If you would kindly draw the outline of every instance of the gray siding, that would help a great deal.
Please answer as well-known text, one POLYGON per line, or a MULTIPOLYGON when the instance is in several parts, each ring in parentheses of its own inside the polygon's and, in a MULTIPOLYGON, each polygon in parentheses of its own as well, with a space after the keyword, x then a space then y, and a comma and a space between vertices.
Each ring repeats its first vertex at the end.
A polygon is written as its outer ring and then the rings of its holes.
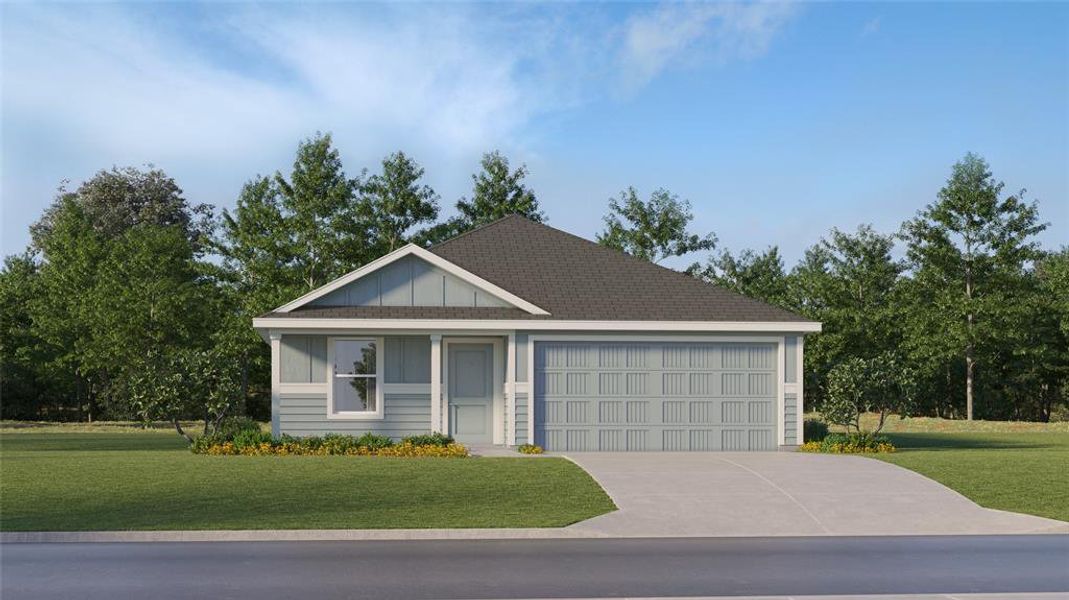
POLYGON ((431 362, 430 357, 430 336, 392 336, 385 338, 385 371, 384 375, 386 383, 430 383, 431 362))
POLYGON ((797 364, 798 338, 795 336, 787 336, 785 339, 785 352, 784 381, 787 383, 797 383, 797 364))
POLYGON ((314 306, 445 306, 468 307, 509 307, 508 303, 475 287, 419 258, 408 256, 363 277, 310 303, 314 306))
POLYGON ((797 435, 797 425, 799 417, 797 406, 797 396, 794 394, 786 394, 784 400, 784 408, 785 440, 785 445, 797 445, 800 443, 797 435))
POLYGON ((516 352, 516 367, 515 380, 518 382, 527 382, 528 376, 528 334, 518 334, 515 336, 516 352))
POLYGON ((528 397, 526 393, 517 393, 516 401, 515 428, 515 441, 516 445, 520 445, 528 443, 528 397))
POLYGON ((776 397, 780 374, 775 343, 666 343, 644 342, 537 342, 535 349, 535 401, 536 443, 550 450, 579 451, 680 451, 775 450, 778 419, 776 397))
POLYGON ((334 433, 360 435, 367 432, 388 435, 396 439, 411 435, 428 433, 430 429, 430 395, 386 394, 384 402, 384 420, 348 420, 327 418, 327 394, 281 394, 279 402, 279 419, 280 433, 298 437, 334 433))
POLYGON ((281 360, 281 382, 286 383, 322 383, 326 381, 327 374, 326 361, 326 338, 322 336, 292 335, 283 335, 280 342, 281 360))

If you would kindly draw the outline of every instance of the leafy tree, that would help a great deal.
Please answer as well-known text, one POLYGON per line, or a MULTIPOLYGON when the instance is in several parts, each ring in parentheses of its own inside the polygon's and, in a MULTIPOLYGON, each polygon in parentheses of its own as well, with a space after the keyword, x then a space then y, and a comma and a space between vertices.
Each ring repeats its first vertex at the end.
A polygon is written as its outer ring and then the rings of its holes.
POLYGON ((823 332, 806 337, 805 370, 807 393, 818 405, 822 398, 830 368, 850 357, 867 359, 884 352, 896 349, 901 338, 897 312, 898 295, 897 284, 903 268, 892 256, 894 237, 879 234, 871 226, 861 225, 854 234, 833 229, 828 237, 806 250, 803 260, 793 269, 789 282, 795 309, 808 317, 823 322, 823 332))
POLYGON ((852 357, 836 365, 829 371, 827 395, 821 409, 821 415, 830 423, 861 431, 861 415, 870 412, 878 413, 878 423, 871 433, 878 434, 891 414, 906 415, 913 411, 916 395, 915 378, 911 370, 890 351, 868 359, 852 357))
POLYGON ((452 225, 457 234, 510 215, 517 214, 537 222, 543 222, 546 218, 540 207, 535 194, 524 182, 529 172, 525 164, 511 170, 510 161, 497 150, 484 154, 480 162, 481 172, 472 175, 473 185, 473 194, 470 200, 462 197, 456 204, 459 216, 452 225))
POLYGON ((368 226, 362 215, 357 191, 361 182, 347 177, 330 135, 319 134, 299 144, 292 170, 288 178, 279 173, 270 178, 257 176, 244 185, 233 212, 224 211, 220 238, 216 244, 234 283, 246 300, 245 308, 248 315, 260 313, 322 285, 364 264, 373 257, 368 226))
POLYGON ((40 339, 34 327, 34 316, 31 310, 32 303, 41 293, 39 266, 29 253, 6 257, 0 273, 0 399, 0 415, 5 419, 64 419, 65 402, 73 393, 69 378, 53 372, 50 368, 57 363, 56 349, 51 348, 40 339))
POLYGON ((951 352, 964 359, 966 412, 967 419, 973 419, 976 367, 986 352, 996 345, 999 332, 1010 332, 1012 317, 1004 310, 1013 304, 1014 292, 1024 265, 1039 258, 1038 245, 1033 237, 1047 226, 1039 222, 1037 204, 1023 201, 1024 190, 1015 195, 1003 196, 1004 184, 995 179, 986 161, 972 153, 954 165, 951 175, 936 200, 903 225, 901 235, 907 245, 907 256, 911 272, 910 290, 913 301, 910 312, 914 317, 910 330, 913 348, 926 344, 940 348, 945 355, 929 357, 950 365, 951 352))
POLYGON ((688 227, 693 218, 689 202, 679 200, 677 196, 662 188, 654 191, 647 202, 640 200, 634 186, 620 193, 619 199, 609 199, 609 214, 604 217, 606 228, 596 239, 601 244, 656 263, 668 257, 681 256, 696 251, 714 249, 716 242, 715 236, 710 233, 703 237, 688 231, 688 227))
POLYGON ((292 171, 288 179, 278 172, 273 176, 284 217, 280 234, 284 235, 293 261, 289 267, 306 289, 314 289, 366 262, 369 249, 366 240, 366 233, 359 218, 356 192, 360 182, 346 177, 338 151, 333 146, 330 134, 318 135, 299 144, 292 171))
POLYGON ((480 161, 481 171, 472 175, 473 193, 471 200, 463 196, 456 204, 458 215, 416 233, 411 240, 415 243, 426 246, 449 239, 470 230, 510 215, 517 214, 537 222, 544 222, 546 218, 540 207, 535 194, 524 182, 529 172, 525 164, 513 170, 507 158, 497 151, 485 153, 480 161))
POLYGON ((790 283, 777 247, 773 246, 760 253, 747 249, 742 251, 738 256, 734 256, 727 250, 709 258, 705 266, 693 265, 689 272, 701 279, 750 297, 789 309, 793 304, 790 293, 790 283))
POLYGON ((198 252, 203 251, 212 228, 212 208, 207 204, 188 204, 176 182, 162 171, 149 165, 146 171, 131 167, 101 170, 72 193, 61 187, 54 203, 30 229, 34 247, 40 249, 46 246, 68 202, 76 204, 93 230, 106 238, 113 238, 136 225, 149 224, 179 228, 198 252))
POLYGON ((95 285, 85 292, 89 309, 86 313, 89 334, 81 341, 84 349, 83 368, 96 373, 106 373, 113 379, 126 375, 126 366, 136 364, 140 358, 157 352, 203 347, 208 343, 215 323, 217 290, 211 282, 202 277, 190 245, 178 228, 143 225, 129 229, 109 245, 107 257, 98 266, 95 285))
POLYGON ((382 162, 382 172, 371 176, 363 185, 362 218, 369 222, 374 255, 382 255, 397 249, 410 241, 413 228, 434 222, 438 216, 438 196, 430 186, 419 183, 424 174, 424 168, 402 152, 396 152, 386 157, 382 162))
POLYGON ((208 435, 218 430, 228 412, 235 404, 239 389, 234 366, 227 356, 210 351, 179 350, 165 353, 154 353, 138 359, 125 382, 126 396, 136 417, 144 422, 164 421, 171 423, 179 434, 192 444, 193 437, 183 429, 181 421, 203 410, 205 426, 204 434, 208 435))

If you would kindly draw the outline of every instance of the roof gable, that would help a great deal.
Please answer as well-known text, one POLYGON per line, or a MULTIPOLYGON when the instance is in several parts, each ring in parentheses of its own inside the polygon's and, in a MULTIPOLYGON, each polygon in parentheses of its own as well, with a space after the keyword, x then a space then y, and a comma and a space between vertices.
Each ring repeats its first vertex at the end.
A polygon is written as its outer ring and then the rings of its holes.
POLYGON ((484 307, 518 309, 526 314, 539 315, 548 314, 545 310, 422 248, 409 244, 276 309, 274 313, 288 313, 298 308, 350 307, 484 307))

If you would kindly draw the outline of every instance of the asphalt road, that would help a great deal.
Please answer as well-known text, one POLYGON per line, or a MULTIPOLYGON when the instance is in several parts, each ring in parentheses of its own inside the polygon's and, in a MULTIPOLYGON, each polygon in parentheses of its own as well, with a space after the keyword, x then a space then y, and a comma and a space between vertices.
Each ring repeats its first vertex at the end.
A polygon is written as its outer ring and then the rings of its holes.
POLYGON ((940 537, 537 540, 477 541, 33 544, 8 544, 0 548, 0 590, 4 599, 97 598, 296 598, 322 600, 337 598, 528 598, 660 596, 1055 592, 1069 591, 1069 535, 1038 536, 970 536, 940 537))

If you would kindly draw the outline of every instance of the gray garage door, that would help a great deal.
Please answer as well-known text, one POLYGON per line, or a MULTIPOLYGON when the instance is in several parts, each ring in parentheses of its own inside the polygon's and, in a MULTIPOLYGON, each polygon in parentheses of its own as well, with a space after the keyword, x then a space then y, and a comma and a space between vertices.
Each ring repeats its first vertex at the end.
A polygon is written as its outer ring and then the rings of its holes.
POLYGON ((772 450, 777 448, 776 428, 777 356, 775 343, 656 343, 538 342, 535 346, 535 382, 536 442, 552 451, 673 451, 772 450))

